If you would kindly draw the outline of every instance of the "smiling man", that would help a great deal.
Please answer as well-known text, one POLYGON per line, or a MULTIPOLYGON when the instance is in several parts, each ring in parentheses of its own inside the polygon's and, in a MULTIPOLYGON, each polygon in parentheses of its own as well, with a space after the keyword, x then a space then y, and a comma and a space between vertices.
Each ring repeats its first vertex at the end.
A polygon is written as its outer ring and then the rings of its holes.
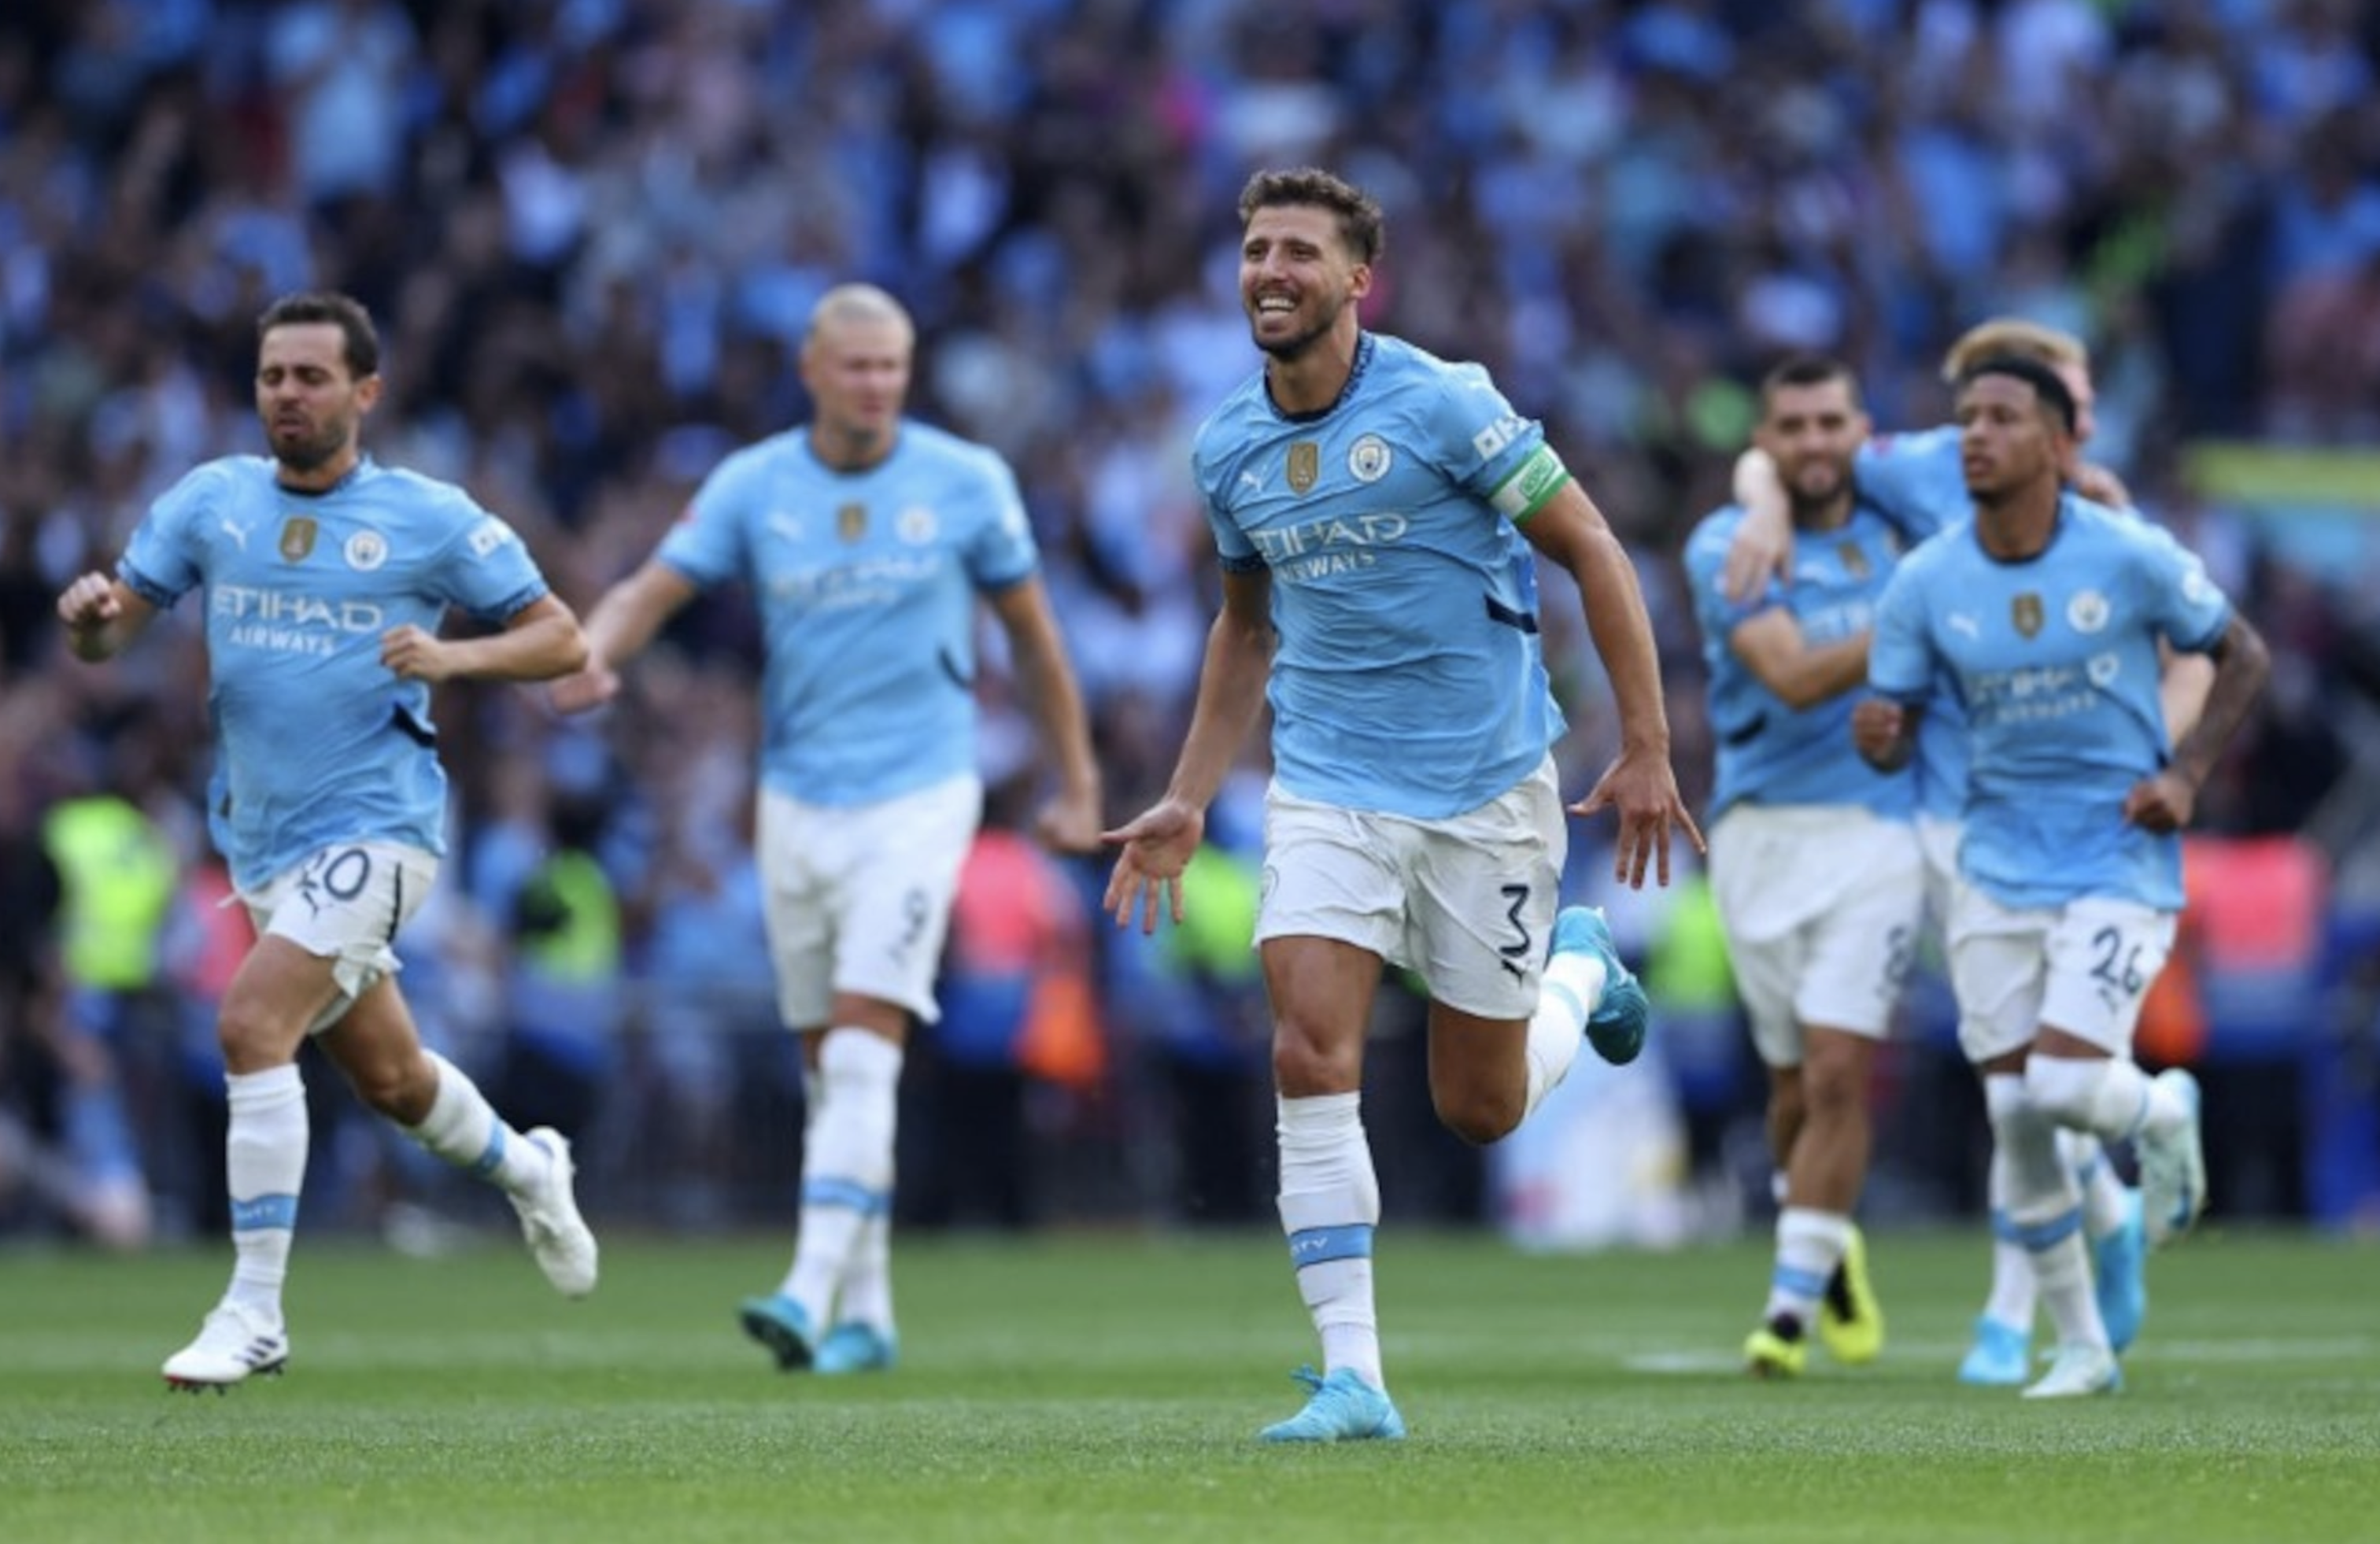
POLYGON ((1478 365, 1449 363, 1359 322, 1383 249, 1383 214, 1372 199, 1328 171, 1259 172, 1240 198, 1239 293, 1264 366, 1209 417, 1194 443, 1193 466, 1221 559, 1223 604, 1210 632, 1193 721, 1165 798, 1108 838, 1121 848, 1106 900, 1118 923, 1182 915, 1182 872, 1198 847, 1208 808, 1265 703, 1274 713, 1264 883, 1256 936, 1274 1023, 1281 1224, 1324 1356, 1301 1412, 1263 1430, 1273 1442, 1400 1439, 1405 1427, 1385 1387, 1374 1302, 1371 1246, 1381 1202, 1359 1107, 1366 1026, 1384 965, 1410 967, 1428 984, 1430 1088, 1440 1119, 1464 1139, 1488 1144, 1509 1133, 1570 1068, 1584 1033, 1609 1061, 1633 1060, 1644 1040, 1647 1005, 1596 912, 1556 908, 1568 833, 1550 747, 1563 728, 1539 648, 1535 553, 1559 563, 1576 579, 1621 716, 1621 755, 1571 812, 1619 811, 1618 876, 1667 882, 1671 834, 1701 841, 1677 794, 1654 641, 1628 555, 1534 421, 1517 413, 1478 365))
POLYGON ((1922 924, 1925 894, 1912 775, 1868 769, 1849 740, 1852 690, 1865 680, 1871 613, 1902 547, 1892 522, 1856 493, 1852 463, 1871 432, 1856 378, 1841 361, 1806 356, 1783 362, 1762 381, 1755 443, 1772 460, 1787 497, 1796 548, 1790 578, 1770 578, 1748 602, 1730 599, 1723 570, 1746 509, 1730 504, 1698 524, 1685 549, 1697 621, 1703 630, 1718 762, 1710 835, 1713 895, 1755 1050, 1768 1074, 1767 1135, 1782 1188, 1769 1295, 1744 1352, 1748 1370, 1761 1377, 1793 1377, 1804 1369, 1811 1328, 1838 1361, 1869 1362, 1882 1352, 1884 1322, 1866 1277, 1864 1243, 1852 1219, 1873 1145, 1867 1104, 1873 1066, 1922 924))

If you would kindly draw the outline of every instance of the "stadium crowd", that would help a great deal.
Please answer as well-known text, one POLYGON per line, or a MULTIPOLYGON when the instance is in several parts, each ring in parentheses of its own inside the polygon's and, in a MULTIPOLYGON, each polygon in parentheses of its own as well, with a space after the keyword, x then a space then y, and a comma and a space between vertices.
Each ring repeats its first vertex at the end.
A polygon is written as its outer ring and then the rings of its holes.
MULTIPOLYGON (((0 29, 0 1218, 128 1243, 203 1223, 221 1156, 210 1007, 242 944, 204 838, 203 650, 155 648, 99 671, 64 668, 51 601, 67 577, 111 562, 149 503, 182 468, 259 444, 247 386, 258 311, 295 288, 347 290, 381 321, 389 390, 366 439, 381 458, 458 481, 516 525, 562 594, 582 609, 639 561, 719 456, 804 416, 792 358, 815 299, 844 278, 882 284, 918 322, 917 414, 1000 450, 1018 470, 1093 723, 1111 816, 1148 805, 1171 767, 1217 594, 1210 541, 1186 472, 1190 430, 1256 364, 1228 264, 1235 191, 1256 165, 1334 165, 1381 195, 1397 233, 1370 315, 1446 358, 1479 359, 1564 452, 1636 555, 1657 626, 1689 805, 1703 807, 1711 760, 1680 545, 1726 492, 1762 368, 1799 348, 1850 359, 1883 427, 1938 422, 1942 346, 1981 315, 2021 312, 2087 338, 2100 385, 2096 455, 2197 552, 2273 644, 2275 689, 2204 807, 2202 830, 2299 833, 2369 746, 2380 615, 2354 571, 2292 563, 2249 514, 2192 492, 2180 453, 2206 436, 2354 447, 2380 432, 2380 12, 2347 0, 843 0, 793 6, 751 0, 17 0, 0 29)), ((431 1038, 478 1064, 514 1118, 587 1133, 590 1206, 701 1223, 789 1169, 795 1068, 773 1025, 749 843, 756 626, 734 605, 686 614, 606 716, 565 721, 521 688, 450 688, 438 710, 457 796, 445 883, 408 935, 407 986, 431 1038)), ((1198 929, 1149 942, 1090 925, 1099 874, 999 844, 978 881, 1047 904, 960 910, 941 1027, 914 1096, 950 1101, 904 1155, 905 1202, 924 1216, 1029 1220, 1036 1201, 965 1155, 1086 1142, 1111 1155, 1064 1204, 1231 1220, 1264 1213, 1265 1029, 1243 921, 1260 766, 1219 808, 1198 929)), ((1574 727, 1560 757, 1573 794, 1610 754, 1612 717, 1576 624, 1546 640, 1574 727)), ((1601 894, 1605 830, 1579 828, 1571 871, 1639 957, 1661 955, 1675 906, 1601 894)), ((1031 736, 996 669, 983 752, 998 833, 1031 736)), ((358 1217, 429 1181, 360 1134, 317 1155, 360 1176, 358 1217)), ((1440 1177, 1450 1212, 1478 1198, 1440 1177)))

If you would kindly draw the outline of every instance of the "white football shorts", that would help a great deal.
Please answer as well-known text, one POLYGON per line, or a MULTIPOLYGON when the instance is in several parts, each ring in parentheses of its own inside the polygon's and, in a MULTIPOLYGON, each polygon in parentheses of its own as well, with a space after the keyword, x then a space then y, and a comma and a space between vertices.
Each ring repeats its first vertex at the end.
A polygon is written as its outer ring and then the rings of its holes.
POLYGON ((984 791, 978 777, 966 774, 877 804, 845 807, 813 806, 765 788, 759 797, 757 840, 765 895, 765 918, 783 1023, 805 1032, 827 1029, 832 995, 842 991, 897 1003, 930 1024, 940 1016, 933 992, 958 878, 980 822, 984 791))
POLYGON ((1567 854, 1567 830, 1555 766, 1549 755, 1535 772, 1489 803, 1447 820, 1427 821, 1315 802, 1270 787, 1267 793, 1263 890, 1255 939, 1314 935, 1350 943, 1421 975, 1434 1001, 1492 1020, 1525 1019, 1536 1011, 1543 965, 1558 907, 1560 874, 1567 854))
POLYGON ((1812 1026, 1881 1039, 1908 971, 1922 926, 1925 894, 1924 855, 1914 827, 1856 806, 1764 807, 1737 803, 1708 832, 1708 866, 1716 905, 1755 1049, 1767 1066, 1788 1069, 1803 1064, 1804 1030, 1812 1026))
POLYGON ((1958 855, 1963 830, 1962 821, 1943 817, 1920 815, 1915 823, 1925 865, 1925 884, 1927 922, 1946 939, 1952 900, 1958 881, 1958 855))
POLYGON ((393 945, 398 932, 428 897, 439 871, 439 858, 419 849, 394 843, 363 841, 329 845, 267 881, 258 892, 239 895, 260 937, 269 933, 281 936, 317 956, 333 961, 334 980, 341 995, 309 1027, 308 1034, 318 1033, 337 1022, 366 991, 402 968, 393 945))
POLYGON ((2129 1055, 2146 989, 2162 968, 2175 940, 2178 915, 2120 899, 2087 897, 2056 907, 2018 909, 2006 906, 1963 880, 1954 893, 1949 937, 1954 991, 1959 1004, 1961 1047, 1971 1062, 1980 1063, 2024 1047, 2044 1025, 2081 1038, 2119 1058, 2129 1055))

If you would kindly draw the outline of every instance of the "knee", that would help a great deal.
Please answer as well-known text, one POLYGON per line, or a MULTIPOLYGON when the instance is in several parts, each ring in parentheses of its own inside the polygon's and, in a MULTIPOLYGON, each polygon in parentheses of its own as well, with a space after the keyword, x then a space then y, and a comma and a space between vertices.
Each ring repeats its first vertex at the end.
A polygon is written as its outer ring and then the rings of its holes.
POLYGON ((253 998, 235 994, 225 1001, 217 1015, 217 1039, 226 1068, 235 1074, 259 1071, 286 1062, 302 1031, 253 998))
POLYGON ((377 1112, 409 1127, 425 1119, 436 1095, 437 1073, 428 1058, 417 1052, 412 1055, 381 1058, 344 1068, 349 1084, 359 1100, 377 1112))
POLYGON ((2028 1100, 2046 1119, 2066 1127, 2089 1127, 2096 1121, 2099 1091, 2109 1064, 2104 1061, 2051 1057, 2036 1053, 2028 1060, 2024 1085, 2028 1100))
POLYGON ((1800 1096, 1809 1119, 1836 1124, 1856 1118, 1864 1112, 1867 1090, 1865 1059, 1853 1054, 1813 1054, 1805 1064, 1801 1081, 1800 1096))
POLYGON ((1524 1100, 1518 1092, 1507 1096, 1492 1090, 1473 1088, 1452 1090, 1433 1088, 1433 1107, 1442 1125, 1472 1146, 1485 1146, 1497 1142, 1515 1129, 1525 1113, 1524 1100))
POLYGON ((1343 1045, 1313 1033, 1292 1020, 1284 1019, 1276 1025, 1272 1049, 1273 1072, 1277 1089, 1288 1097, 1308 1097, 1354 1091, 1361 1087, 1360 1040, 1343 1045))

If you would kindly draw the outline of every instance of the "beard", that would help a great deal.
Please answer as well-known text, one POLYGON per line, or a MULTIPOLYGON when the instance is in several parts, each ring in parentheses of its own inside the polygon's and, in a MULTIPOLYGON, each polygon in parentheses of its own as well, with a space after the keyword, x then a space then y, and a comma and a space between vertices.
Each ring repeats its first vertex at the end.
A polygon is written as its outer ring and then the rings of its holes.
POLYGON ((1252 338, 1257 347, 1270 358, 1284 363, 1294 362, 1331 332, 1346 303, 1343 299, 1327 307, 1310 325, 1300 329, 1289 336, 1267 341, 1257 330, 1256 317, 1251 317, 1252 338))
POLYGON ((275 460, 293 471, 308 473, 317 470, 339 453, 347 440, 345 426, 325 425, 320 428, 302 432, 287 432, 269 427, 268 433, 275 460))
POLYGON ((1813 475, 1816 468, 1797 468, 1796 475, 1787 481, 1788 501, 1796 517, 1826 511, 1848 492, 1852 480, 1847 469, 1828 465, 1824 478, 1813 475))

